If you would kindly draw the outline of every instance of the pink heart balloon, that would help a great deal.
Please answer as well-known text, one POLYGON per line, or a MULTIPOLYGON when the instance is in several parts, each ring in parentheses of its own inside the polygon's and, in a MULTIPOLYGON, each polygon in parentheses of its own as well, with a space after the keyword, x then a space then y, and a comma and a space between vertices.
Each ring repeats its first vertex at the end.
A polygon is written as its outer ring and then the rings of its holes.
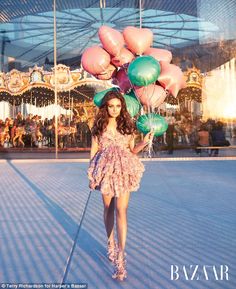
POLYGON ((99 79, 102 80, 108 80, 112 78, 116 71, 116 67, 114 65, 110 64, 107 69, 103 72, 95 76, 99 79))
POLYGON ((130 81, 125 70, 124 69, 120 69, 117 73, 113 79, 113 84, 118 85, 121 91, 125 93, 130 90, 132 86, 131 85, 130 81))
POLYGON ((153 34, 151 30, 146 28, 138 28, 130 26, 129 26, 124 29, 123 34, 125 41, 126 44, 129 50, 138 55, 142 55, 144 51, 145 51, 152 45, 153 39, 153 34))
POLYGON ((180 89, 185 87, 186 83, 183 73, 179 67, 173 64, 170 64, 162 61, 161 63, 160 61, 161 67, 161 73, 159 77, 158 76, 158 81, 165 89, 169 90, 172 95, 176 97, 180 89))
POLYGON ((136 95, 139 99, 142 104, 153 108, 160 106, 164 101, 167 95, 165 90, 161 86, 154 84, 149 84, 151 85, 139 87, 135 86, 135 93, 136 95))
POLYGON ((152 48, 148 48, 144 53, 144 55, 149 55, 155 58, 156 60, 161 61, 165 61, 169 63, 171 62, 172 58, 172 53, 169 51, 164 49, 152 48))
POLYGON ((98 46, 94 46, 87 48, 84 52, 82 56, 81 61, 83 68, 89 73, 93 75, 95 75, 99 74, 103 72, 107 69, 110 64, 110 55, 102 48, 98 46))
POLYGON ((101 42, 105 50, 111 54, 111 55, 115 55, 115 56, 119 54, 121 50, 125 43, 124 40, 122 33, 110 27, 106 26, 101 26, 99 29, 98 34, 101 42))
POLYGON ((131 62, 135 57, 132 52, 128 50, 129 49, 123 47, 121 50, 119 55, 112 58, 111 61, 116 67, 120 67, 126 64, 131 62))

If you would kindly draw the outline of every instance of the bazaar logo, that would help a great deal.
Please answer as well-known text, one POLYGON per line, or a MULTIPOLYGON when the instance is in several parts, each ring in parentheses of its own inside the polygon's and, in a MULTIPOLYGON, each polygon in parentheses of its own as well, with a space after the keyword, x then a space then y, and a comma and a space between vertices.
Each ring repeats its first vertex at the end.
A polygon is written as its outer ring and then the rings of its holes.
POLYGON ((217 267, 218 266, 212 265, 202 265, 204 266, 196 265, 187 265, 189 266, 183 265, 182 266, 176 265, 171 265, 171 280, 178 280, 182 279, 191 281, 196 280, 225 280, 229 280, 229 267, 226 265, 221 265, 217 267))

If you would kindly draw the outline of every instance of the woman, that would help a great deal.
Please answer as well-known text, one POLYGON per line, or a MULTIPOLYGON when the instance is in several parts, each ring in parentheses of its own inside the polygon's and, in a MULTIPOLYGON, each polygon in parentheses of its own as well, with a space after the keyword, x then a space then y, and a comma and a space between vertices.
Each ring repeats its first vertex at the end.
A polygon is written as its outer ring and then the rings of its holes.
MULTIPOLYGON (((196 146, 199 147, 203 147, 203 148, 208 146, 210 145, 209 140, 210 140, 210 136, 209 132, 205 123, 202 123, 198 132, 197 131, 196 142, 196 146)), ((196 149, 196 153, 199 154, 201 153, 201 149, 196 149)))
MULTIPOLYGON (((227 140, 226 139, 225 131, 224 130, 223 123, 219 121, 214 125, 213 126, 210 134, 211 140, 211 144, 216 147, 219 146, 219 147, 224 146, 229 146, 230 144, 231 143, 227 140)), ((218 156, 219 152, 219 149, 212 149, 211 151, 211 155, 216 156, 218 156)))
POLYGON ((92 136, 91 159, 88 174, 91 189, 98 189, 101 191, 104 205, 104 222, 108 239, 107 252, 109 260, 115 264, 115 271, 112 277, 119 280, 124 280, 127 276, 125 254, 125 250, 127 231, 127 211, 130 194, 131 191, 136 191, 139 187, 140 180, 144 170, 144 166, 136 155, 140 151, 153 139, 153 132, 148 133, 140 143, 136 145, 134 143, 134 136, 135 126, 127 110, 124 98, 120 92, 116 91, 109 91, 104 97, 98 113, 95 119, 92 129, 92 136), (114 230, 114 212, 116 212, 116 226, 118 245, 116 244, 114 230))

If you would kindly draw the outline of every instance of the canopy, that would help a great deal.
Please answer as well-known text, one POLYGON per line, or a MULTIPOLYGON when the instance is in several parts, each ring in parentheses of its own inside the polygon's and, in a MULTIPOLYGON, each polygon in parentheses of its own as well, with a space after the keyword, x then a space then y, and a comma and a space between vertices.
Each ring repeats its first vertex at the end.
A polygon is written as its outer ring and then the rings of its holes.
MULTIPOLYGON (((236 0, 184 0, 180 1, 172 0, 159 1, 155 0, 146 1, 142 0, 70 0, 64 1, 56 0, 57 14, 57 48, 58 62, 69 66, 74 69, 80 66, 80 57, 85 48, 99 43, 97 32, 100 26, 104 24, 122 31, 127 26, 146 27, 151 29, 154 33, 154 46, 171 50, 174 56, 173 63, 180 61, 181 68, 187 68, 193 64, 203 71, 211 70, 232 58, 235 53, 235 45, 236 33, 235 26, 236 0)), ((0 70, 7 72, 14 68, 24 72, 36 64, 40 66, 48 66, 53 65, 53 14, 52 7, 53 1, 43 0, 12 1, 6 0, 0 0, 0 21, 1 65, 0 70)))

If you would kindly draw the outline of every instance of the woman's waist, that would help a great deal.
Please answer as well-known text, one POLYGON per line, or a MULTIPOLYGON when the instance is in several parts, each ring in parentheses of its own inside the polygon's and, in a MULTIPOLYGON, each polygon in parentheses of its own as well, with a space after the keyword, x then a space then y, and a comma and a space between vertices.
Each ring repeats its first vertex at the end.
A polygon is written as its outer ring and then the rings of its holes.
POLYGON ((131 153, 129 146, 123 145, 117 144, 119 143, 113 143, 115 144, 104 145, 100 145, 99 147, 99 151, 102 152, 120 152, 131 153))

